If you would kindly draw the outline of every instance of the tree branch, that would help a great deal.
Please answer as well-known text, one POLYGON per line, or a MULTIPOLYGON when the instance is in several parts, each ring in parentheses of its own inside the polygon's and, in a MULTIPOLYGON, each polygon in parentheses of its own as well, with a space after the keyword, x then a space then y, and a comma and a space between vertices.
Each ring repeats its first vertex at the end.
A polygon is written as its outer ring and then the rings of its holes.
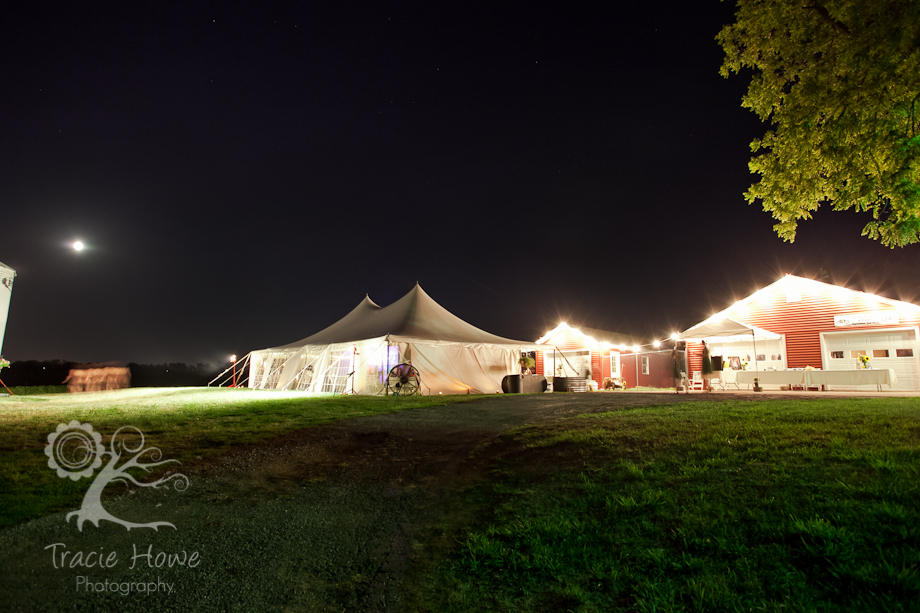
POLYGON ((124 482, 129 482, 139 487, 152 487, 155 489, 159 488, 163 484, 178 478, 179 482, 174 486, 177 490, 182 491, 188 487, 188 480, 186 476, 180 473, 174 473, 170 475, 167 475, 153 482, 140 482, 128 473, 125 473, 118 479, 124 482))
POLYGON ((909 124, 911 139, 915 134, 915 105, 917 101, 920 96, 919 92, 911 101, 910 111, 908 120, 909 124))
POLYGON ((802 8, 815 11, 828 23, 838 31, 846 35, 850 34, 849 28, 844 24, 830 15, 829 11, 822 5, 815 1, 811 4, 804 5, 802 8))
POLYGON ((175 459, 170 459, 145 463, 140 463, 137 459, 149 451, 153 452, 153 457, 162 457, 162 454, 158 448, 149 447, 138 453, 119 467, 117 472, 126 472, 129 468, 137 467, 149 472, 153 468, 169 463, 173 462, 181 464, 182 463, 175 459))

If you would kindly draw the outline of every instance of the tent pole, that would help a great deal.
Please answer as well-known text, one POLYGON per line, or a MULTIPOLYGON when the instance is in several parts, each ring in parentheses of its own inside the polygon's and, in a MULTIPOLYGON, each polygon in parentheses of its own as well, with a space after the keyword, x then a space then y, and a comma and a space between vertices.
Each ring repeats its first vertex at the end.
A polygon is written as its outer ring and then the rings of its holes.
POLYGON ((755 372, 758 372, 759 370, 757 363, 756 344, 756 338, 753 330, 751 331, 752 335, 752 343, 754 350, 754 352, 755 372))

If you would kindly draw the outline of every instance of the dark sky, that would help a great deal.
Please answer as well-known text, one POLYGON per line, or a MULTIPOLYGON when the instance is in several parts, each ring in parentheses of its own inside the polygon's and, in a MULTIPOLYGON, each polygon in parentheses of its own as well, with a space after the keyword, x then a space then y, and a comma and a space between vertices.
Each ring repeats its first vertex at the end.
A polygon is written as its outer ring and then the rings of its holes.
POLYGON ((747 78, 718 76, 722 53, 713 37, 733 17, 731 2, 584 3, 426 2, 69 2, 5 4, 0 21, 0 260, 17 270, 3 353, 11 360, 37 359, 213 362, 302 338, 336 321, 368 294, 385 306, 419 283, 435 300, 468 322, 502 336, 533 340, 561 321, 656 338, 675 328, 684 329, 787 272, 812 277, 824 266, 837 282, 907 300, 920 300, 920 248, 893 251, 859 236, 866 219, 852 212, 822 211, 802 225, 794 245, 775 237, 769 215, 744 202, 750 141, 765 131, 755 115, 739 106, 747 78), (78 238, 88 245, 80 254, 68 247, 78 238))

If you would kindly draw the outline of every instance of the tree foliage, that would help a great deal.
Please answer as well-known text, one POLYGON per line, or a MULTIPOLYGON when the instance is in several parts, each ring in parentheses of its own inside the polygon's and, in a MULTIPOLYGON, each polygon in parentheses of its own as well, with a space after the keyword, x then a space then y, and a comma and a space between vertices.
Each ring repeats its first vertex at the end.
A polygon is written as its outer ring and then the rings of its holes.
POLYGON ((782 239, 793 242, 799 220, 809 219, 822 203, 839 210, 869 211, 874 219, 864 227, 863 234, 892 247, 920 242, 920 0, 738 0, 735 23, 724 27, 717 37, 726 55, 720 72, 725 77, 751 68, 754 74, 742 104, 772 124, 764 136, 752 142, 750 169, 761 177, 744 195, 750 204, 759 200, 776 221, 774 228, 782 239))

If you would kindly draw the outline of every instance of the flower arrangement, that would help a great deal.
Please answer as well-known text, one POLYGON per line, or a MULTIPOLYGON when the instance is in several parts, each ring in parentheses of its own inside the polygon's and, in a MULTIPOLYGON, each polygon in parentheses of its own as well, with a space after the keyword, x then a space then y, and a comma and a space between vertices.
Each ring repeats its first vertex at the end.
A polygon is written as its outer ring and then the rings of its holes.
POLYGON ((870 357, 866 354, 862 354, 857 357, 861 366, 861 368, 865 369, 869 368, 870 357))
POLYGON ((535 359, 531 357, 523 354, 519 361, 520 367, 521 365, 522 370, 531 369, 535 368, 535 359))

